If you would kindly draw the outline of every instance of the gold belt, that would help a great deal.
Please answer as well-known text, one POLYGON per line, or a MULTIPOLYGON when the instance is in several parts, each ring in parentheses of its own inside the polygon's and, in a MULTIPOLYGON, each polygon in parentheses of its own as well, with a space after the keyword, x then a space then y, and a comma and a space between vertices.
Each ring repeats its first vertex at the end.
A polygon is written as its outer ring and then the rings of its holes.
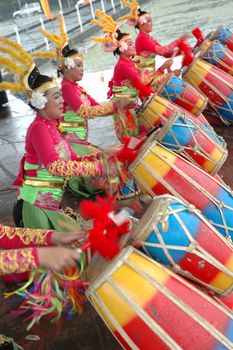
POLYGON ((75 122, 65 122, 63 121, 59 123, 62 127, 86 127, 86 123, 85 121, 75 122))
POLYGON ((127 94, 113 93, 113 96, 116 98, 135 98, 138 97, 134 94, 127 94))
POLYGON ((53 181, 46 181, 36 180, 24 179, 23 182, 23 184, 35 187, 55 188, 59 189, 63 189, 64 187, 64 180, 63 182, 53 181))

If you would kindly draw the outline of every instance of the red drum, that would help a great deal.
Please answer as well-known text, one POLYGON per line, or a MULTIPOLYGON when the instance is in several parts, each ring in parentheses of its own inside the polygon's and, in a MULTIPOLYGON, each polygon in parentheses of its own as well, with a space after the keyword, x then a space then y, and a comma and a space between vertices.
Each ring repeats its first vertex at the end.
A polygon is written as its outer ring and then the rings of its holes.
POLYGON ((217 136, 213 130, 202 124, 196 123, 194 119, 188 119, 182 112, 176 112, 155 135, 155 139, 163 145, 181 155, 211 174, 216 174, 227 158, 228 154, 225 141, 221 137, 217 136))
POLYGON ((215 66, 223 70, 227 73, 231 75, 233 75, 233 52, 230 50, 225 46, 219 42, 217 41, 211 41, 207 39, 198 47, 198 49, 194 51, 194 55, 215 66))
POLYGON ((197 123, 200 123, 205 125, 213 131, 214 131, 204 116, 201 113, 198 117, 194 115, 183 108, 160 96, 156 94, 154 94, 144 101, 138 109, 137 112, 137 116, 146 130, 149 131, 153 128, 158 126, 161 122, 163 124, 176 112, 181 112, 189 119, 193 120, 197 123))
POLYGON ((152 198, 156 195, 167 194, 169 193, 192 204, 199 209, 202 213, 213 225, 220 233, 229 238, 233 238, 233 195, 231 189, 225 185, 223 181, 219 181, 219 177, 210 175, 183 158, 154 141, 149 140, 143 146, 138 156, 130 166, 129 171, 143 192, 148 193, 152 198))
POLYGON ((199 115, 205 108, 207 104, 207 98, 192 86, 178 77, 172 75, 167 77, 159 87, 158 89, 158 93, 169 100, 185 109, 195 115, 199 115))
POLYGON ((183 79, 203 93, 209 99, 209 103, 216 113, 224 119, 232 123, 233 123, 233 77, 229 75, 220 69, 198 58, 196 58, 186 69, 183 74, 183 79))
POLYGON ((171 267, 174 271, 186 277, 195 281, 213 291, 222 295, 229 294, 233 289, 233 248, 231 244, 220 235, 220 234, 208 221, 193 205, 189 205, 183 201, 169 195, 165 195, 155 197, 152 203, 143 216, 134 230, 132 236, 135 246, 141 248, 148 256, 165 265, 171 267))
POLYGON ((194 287, 190 283, 131 247, 127 247, 110 263, 102 271, 92 282, 86 293, 87 297, 113 334, 124 349, 140 350, 182 350, 194 350, 233 349, 233 323, 232 314, 212 299, 194 287))

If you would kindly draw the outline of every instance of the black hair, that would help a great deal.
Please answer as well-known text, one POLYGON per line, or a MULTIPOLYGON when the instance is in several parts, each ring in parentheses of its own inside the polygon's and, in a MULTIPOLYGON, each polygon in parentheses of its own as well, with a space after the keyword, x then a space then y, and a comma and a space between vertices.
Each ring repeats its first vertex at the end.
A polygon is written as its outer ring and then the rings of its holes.
MULTIPOLYGON (((137 14, 139 17, 140 17, 146 14, 150 14, 146 11, 143 11, 139 8, 138 7, 137 14)), ((139 29, 138 24, 134 27, 137 29, 139 29)))
MULTIPOLYGON (((116 32, 118 34, 117 36, 117 40, 119 41, 124 37, 129 35, 129 33, 122 33, 118 28, 116 32)), ((113 52, 114 55, 119 55, 120 53, 119 48, 118 48, 114 51, 113 52)))
MULTIPOLYGON (((63 48, 62 52, 62 56, 65 57, 70 57, 79 53, 80 52, 76 49, 70 49, 69 45, 68 45, 64 48, 63 48)), ((57 69, 57 74, 59 78, 62 73, 63 75, 63 69, 61 68, 62 69, 57 69)))
MULTIPOLYGON (((32 88, 30 89, 34 89, 33 90, 38 88, 44 84, 48 82, 50 82, 54 79, 50 77, 47 77, 49 76, 39 74, 34 80, 30 87, 32 88)), ((36 111, 37 109, 29 103, 29 105, 32 109, 36 111)))

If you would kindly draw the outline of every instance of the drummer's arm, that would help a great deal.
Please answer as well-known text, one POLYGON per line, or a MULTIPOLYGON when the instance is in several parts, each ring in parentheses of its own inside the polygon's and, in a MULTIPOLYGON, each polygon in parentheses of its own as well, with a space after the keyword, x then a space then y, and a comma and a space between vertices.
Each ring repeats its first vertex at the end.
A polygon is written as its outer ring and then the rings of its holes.
POLYGON ((132 86, 137 89, 140 95, 144 97, 147 97, 154 93, 153 89, 148 85, 143 83, 141 80, 141 76, 136 69, 128 68, 127 71, 127 79, 131 81, 132 86))

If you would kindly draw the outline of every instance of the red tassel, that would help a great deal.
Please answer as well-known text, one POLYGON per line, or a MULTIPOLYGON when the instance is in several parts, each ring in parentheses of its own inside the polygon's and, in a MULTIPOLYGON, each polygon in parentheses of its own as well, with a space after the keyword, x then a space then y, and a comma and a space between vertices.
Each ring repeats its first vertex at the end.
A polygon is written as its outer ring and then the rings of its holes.
POLYGON ((199 44, 199 45, 203 43, 205 39, 204 33, 201 31, 200 27, 197 27, 192 30, 192 34, 194 35, 197 40, 199 44))
POLYGON ((99 254, 107 259, 111 259, 118 253, 120 249, 118 245, 119 240, 121 235, 128 233, 130 228, 130 221, 125 221, 119 225, 114 222, 114 217, 112 218, 109 214, 114 212, 117 208, 115 199, 109 195, 106 199, 99 197, 96 198, 96 203, 85 201, 81 202, 81 209, 83 214, 88 217, 94 219, 93 228, 88 231, 91 246, 92 254, 97 250, 99 254))
POLYGON ((186 42, 182 41, 184 42, 180 42, 178 45, 181 51, 183 52, 184 56, 182 64, 183 67, 186 66, 190 65, 193 61, 194 60, 194 56, 192 54, 192 50, 191 46, 189 46, 186 42))

